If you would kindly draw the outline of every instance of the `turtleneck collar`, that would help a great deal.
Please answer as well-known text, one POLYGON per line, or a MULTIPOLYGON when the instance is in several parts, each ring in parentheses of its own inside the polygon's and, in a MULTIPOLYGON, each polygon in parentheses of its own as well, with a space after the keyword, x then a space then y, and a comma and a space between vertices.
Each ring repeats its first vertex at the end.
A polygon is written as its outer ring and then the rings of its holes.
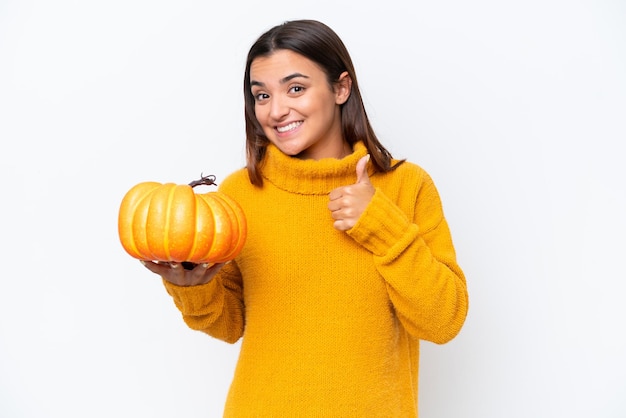
POLYGON ((289 156, 283 153, 272 144, 268 145, 264 159, 261 166, 261 172, 264 179, 279 188, 292 193, 305 194, 327 194, 332 190, 338 187, 356 183, 356 165, 359 159, 367 154, 367 150, 362 142, 358 142, 353 145, 353 152, 342 159, 328 158, 317 160, 308 159, 304 160, 289 156))

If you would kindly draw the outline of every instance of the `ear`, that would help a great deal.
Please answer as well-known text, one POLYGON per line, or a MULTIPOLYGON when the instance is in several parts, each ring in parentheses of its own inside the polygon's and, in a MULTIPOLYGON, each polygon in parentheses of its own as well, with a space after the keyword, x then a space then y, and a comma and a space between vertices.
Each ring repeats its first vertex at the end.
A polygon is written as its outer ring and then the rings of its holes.
POLYGON ((352 80, 348 73, 349 72, 344 71, 339 77, 339 78, 335 85, 336 104, 341 105, 345 103, 348 99, 351 93, 352 80))

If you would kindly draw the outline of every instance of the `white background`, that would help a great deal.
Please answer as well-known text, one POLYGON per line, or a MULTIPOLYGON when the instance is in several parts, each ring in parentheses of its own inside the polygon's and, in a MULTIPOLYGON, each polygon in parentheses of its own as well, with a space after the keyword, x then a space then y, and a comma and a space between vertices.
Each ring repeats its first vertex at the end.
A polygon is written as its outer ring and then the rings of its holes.
POLYGON ((423 418, 626 417, 625 268, 626 206, 624 144, 626 133, 626 9, 624 1, 594 0, 463 1, 299 2, 274 0, 238 2, 118 0, 102 1, 0 1, 0 177, 2 184, 0 231, 3 259, 0 270, 0 417, 219 417, 239 348, 187 329, 158 278, 124 253, 117 238, 117 210, 123 194, 140 180, 186 183, 204 173, 222 178, 244 164, 243 100, 241 90, 245 56, 251 43, 266 29, 287 19, 312 18, 324 21, 338 32, 352 53, 370 117, 380 137, 396 157, 411 159, 429 171, 438 185, 470 292, 470 312, 461 334, 447 345, 422 344, 419 409, 423 418))

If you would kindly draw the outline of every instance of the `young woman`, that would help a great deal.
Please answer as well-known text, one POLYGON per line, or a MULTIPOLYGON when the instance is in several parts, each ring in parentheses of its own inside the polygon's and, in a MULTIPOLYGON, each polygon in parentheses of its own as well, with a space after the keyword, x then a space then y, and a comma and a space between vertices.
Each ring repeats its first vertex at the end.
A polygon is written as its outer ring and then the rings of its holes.
POLYGON ((245 112, 247 144, 247 167, 231 174, 220 185, 220 190, 240 202, 248 221, 248 238, 240 255, 227 265, 199 265, 189 271, 178 264, 145 263, 147 268, 163 277, 165 286, 189 327, 231 343, 243 338, 238 362, 224 411, 225 417, 417 417, 419 339, 445 344, 459 333, 467 315, 468 299, 464 275, 456 261, 455 251, 435 185, 427 173, 415 164, 394 159, 378 140, 367 118, 352 61, 342 41, 329 27, 317 21, 303 20, 282 23, 262 35, 250 48, 244 78, 245 112))

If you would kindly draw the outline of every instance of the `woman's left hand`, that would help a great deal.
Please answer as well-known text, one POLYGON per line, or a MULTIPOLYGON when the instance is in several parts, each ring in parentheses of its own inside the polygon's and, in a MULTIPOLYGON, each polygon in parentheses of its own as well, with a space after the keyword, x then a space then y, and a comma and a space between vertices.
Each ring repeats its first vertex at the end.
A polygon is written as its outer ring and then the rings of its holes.
POLYGON ((369 154, 359 160, 356 167, 356 172, 357 180, 355 184, 340 187, 335 189, 330 192, 329 197, 328 209, 331 211, 331 215, 334 220, 334 227, 339 230, 345 231, 353 227, 371 200, 375 192, 375 188, 371 184, 367 170, 367 164, 369 160, 369 154))

